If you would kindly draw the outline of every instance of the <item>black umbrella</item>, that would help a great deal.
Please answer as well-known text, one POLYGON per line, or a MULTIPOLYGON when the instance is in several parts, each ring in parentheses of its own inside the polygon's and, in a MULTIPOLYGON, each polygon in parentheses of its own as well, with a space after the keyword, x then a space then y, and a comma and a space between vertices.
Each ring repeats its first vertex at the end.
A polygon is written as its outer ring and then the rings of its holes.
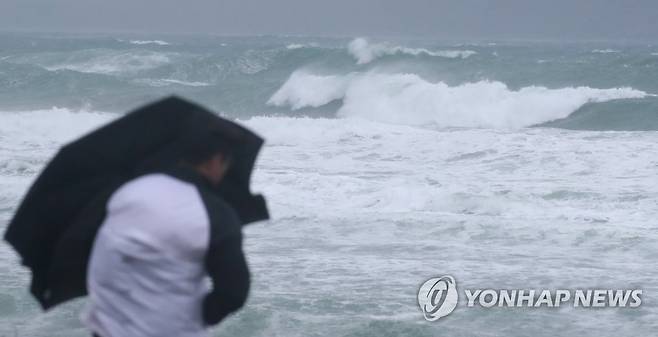
POLYGON ((176 97, 170 97, 138 109, 63 147, 45 168, 28 191, 7 229, 4 237, 22 257, 22 263, 32 270, 31 291, 45 310, 75 297, 86 295, 86 280, 87 264, 96 234, 105 217, 105 207, 109 197, 122 184, 140 175, 165 169, 179 161, 191 139, 209 132, 220 137, 230 147, 233 154, 232 163, 223 180, 216 190, 236 211, 243 224, 269 218, 264 198, 260 195, 252 195, 249 188, 251 174, 256 157, 263 143, 258 135, 199 106, 176 97))

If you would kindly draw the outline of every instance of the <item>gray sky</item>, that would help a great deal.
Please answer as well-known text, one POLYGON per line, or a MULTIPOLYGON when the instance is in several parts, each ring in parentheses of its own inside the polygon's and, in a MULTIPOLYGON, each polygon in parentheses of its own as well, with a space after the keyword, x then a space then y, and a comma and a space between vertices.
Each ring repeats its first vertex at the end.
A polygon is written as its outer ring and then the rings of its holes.
POLYGON ((0 31, 120 32, 163 33, 204 33, 224 35, 282 34, 336 36, 416 36, 446 38, 543 38, 576 39, 658 39, 658 0, 389 0, 124 0, 0 0, 0 31))

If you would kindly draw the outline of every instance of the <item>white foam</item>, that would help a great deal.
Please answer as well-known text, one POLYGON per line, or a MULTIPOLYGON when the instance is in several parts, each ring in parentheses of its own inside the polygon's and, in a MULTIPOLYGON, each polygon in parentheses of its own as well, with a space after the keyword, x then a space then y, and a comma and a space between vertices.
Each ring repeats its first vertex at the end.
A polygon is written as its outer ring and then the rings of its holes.
POLYGON ((345 75, 315 75, 302 70, 294 72, 288 80, 270 99, 267 103, 277 106, 291 106, 294 110, 306 107, 317 107, 341 98, 344 103, 336 113, 343 117, 358 117, 397 124, 418 125, 433 125, 441 127, 473 127, 520 128, 566 117, 587 103, 608 101, 618 99, 646 97, 648 93, 630 88, 597 89, 588 87, 570 87, 554 89, 538 86, 530 86, 515 90, 509 88, 503 83, 495 81, 483 81, 451 86, 443 82, 431 82, 413 74, 353 73, 345 75))
POLYGON ((65 70, 69 70, 86 73, 110 74, 129 73, 151 69, 164 65, 170 62, 170 57, 165 54, 149 51, 107 51, 88 51, 88 55, 84 55, 61 62, 53 64, 42 64, 43 67, 50 71, 65 70))
POLYGON ((334 100, 343 98, 351 79, 352 75, 315 75, 302 71, 298 71, 293 73, 281 88, 268 100, 267 104, 277 106, 282 106, 289 105, 294 110, 306 107, 318 107, 326 104, 334 100))
MULTIPOLYGON (((222 328, 228 335, 246 320, 260 319, 264 324, 244 328, 251 334, 285 331, 287 335, 304 335, 304 331, 318 331, 322 335, 366 335, 373 330, 415 331, 422 318, 414 301, 417 285, 438 272, 456 275, 462 287, 550 288, 554 289, 643 287, 649 302, 655 303, 655 275, 649 267, 657 255, 655 221, 658 211, 655 205, 658 187, 655 183, 658 132, 594 132, 539 128, 515 130, 475 129, 427 129, 355 119, 321 119, 278 117, 256 117, 243 122, 267 140, 254 172, 253 190, 267 195, 272 221, 246 226, 244 247, 254 274, 269 276, 255 278, 249 304, 222 328), (562 197, 568 190, 583 197, 562 197), (291 328, 289 321, 300 322, 291 328)), ((119 115, 54 109, 32 112, 0 113, 0 160, 34 160, 42 164, 63 143, 119 115)), ((615 310, 571 310, 567 309, 506 312, 492 310, 489 318, 477 309, 456 311, 440 328, 456 336, 468 331, 506 330, 511 315, 532 323, 523 328, 538 336, 554 336, 549 322, 562 322, 566 313, 577 323, 566 322, 567 327, 594 336, 611 330, 620 313, 615 310)), ((0 335, 47 336, 56 330, 65 335, 85 334, 73 319, 83 304, 63 307, 41 316, 37 307, 26 292, 15 290, 28 284, 30 275, 7 245, 0 245, 0 261, 3 301, 9 293, 18 308, 0 328, 0 335)), ((15 208, 37 173, 33 170, 23 177, 0 171, 0 208, 15 208)), ((651 336, 658 313, 657 307, 649 305, 624 313, 638 324, 627 325, 622 335, 651 336)), ((6 221, 8 211, 0 214, 6 221)))
POLYGON ((210 83, 197 81, 185 81, 173 79, 164 79, 161 81, 168 83, 181 85, 186 86, 200 87, 201 86, 207 86, 211 85, 210 83))
MULTIPOLYGON (((267 141, 254 178, 254 189, 273 195, 286 195, 272 202, 275 217, 295 216, 359 218, 362 214, 406 212, 407 216, 423 218, 427 212, 454 214, 471 214, 490 217, 507 216, 537 219, 569 217, 615 217, 614 207, 621 207, 630 212, 634 207, 629 203, 619 203, 618 199, 639 181, 647 182, 655 168, 650 164, 653 151, 639 150, 655 142, 656 133, 606 133, 537 128, 516 130, 472 129, 429 129, 382 123, 361 119, 338 119, 271 117, 255 117, 245 121, 246 125, 265 137, 267 141), (547 194, 563 189, 583 192, 582 198, 546 198, 547 194), (620 180, 617 187, 591 184, 614 176, 627 176, 636 182, 620 180), (624 163, 615 163, 616 156, 626 158, 624 163), (583 181, 582 175, 589 176, 595 180, 583 181)), ((646 186, 655 192, 655 185, 646 186)))
POLYGON ((592 50, 592 53, 608 54, 613 53, 618 53, 622 52, 620 50, 610 49, 594 49, 596 50, 592 50))
POLYGON ((241 72, 245 74, 251 75, 267 70, 273 61, 273 57, 276 55, 277 51, 273 49, 264 51, 256 50, 251 49, 245 52, 242 56, 237 59, 236 63, 237 69, 241 72))
POLYGON ((137 45, 146 45, 151 44, 164 46, 165 45, 170 45, 170 43, 162 40, 130 40, 129 43, 137 45))
POLYGON ((357 38, 349 43, 348 48, 349 53, 356 58, 358 64, 367 64, 378 58, 386 55, 405 54, 415 56, 423 54, 431 56, 450 58, 467 58, 477 53, 471 50, 443 50, 433 51, 422 48, 411 48, 400 46, 395 46, 385 43, 371 43, 364 38, 357 38))
MULTIPOLYGON (((83 110, 79 111, 55 107, 48 109, 30 111, 8 112, 4 111, 0 112, 0 139, 3 145, 0 149, 0 183, 11 185, 23 183, 23 178, 33 178, 50 157, 64 144, 101 125, 119 116, 118 114, 93 112, 83 110)), ((5 186, 5 193, 13 192, 16 196, 23 192, 19 189, 13 191, 11 187, 5 186)))
POLYGON ((120 116, 119 114, 84 110, 76 110, 55 107, 48 109, 25 111, 0 111, 0 134, 4 142, 11 143, 11 148, 19 145, 29 147, 46 147, 67 142, 102 124, 120 116))
POLYGON ((196 87, 200 87, 209 86, 213 84, 207 82, 193 81, 186 81, 174 79, 140 79, 135 81, 138 83, 143 83, 150 86, 157 87, 162 87, 172 85, 178 85, 196 87))
POLYGON ((310 42, 306 43, 292 43, 287 45, 285 49, 292 50, 307 48, 316 48, 320 47, 320 44, 316 42, 310 42))
POLYGON ((307 46, 303 44, 290 44, 285 47, 290 50, 305 48, 307 46))

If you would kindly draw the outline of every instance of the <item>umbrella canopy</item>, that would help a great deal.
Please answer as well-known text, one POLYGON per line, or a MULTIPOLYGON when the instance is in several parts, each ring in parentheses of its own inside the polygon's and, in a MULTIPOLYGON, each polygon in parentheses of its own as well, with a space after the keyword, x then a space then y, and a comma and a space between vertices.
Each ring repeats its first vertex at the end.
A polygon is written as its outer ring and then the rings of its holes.
POLYGON ((190 141, 206 133, 217 135, 229 146, 233 155, 231 165, 215 192, 234 208, 243 224, 269 218, 264 197, 250 193, 250 179, 256 157, 263 143, 263 139, 242 126, 222 118, 200 106, 176 97, 169 97, 136 110, 64 146, 49 163, 30 188, 10 223, 4 237, 21 256, 23 264, 32 270, 31 292, 45 309, 76 297, 86 295, 87 264, 95 236, 106 215, 106 203, 114 191, 124 183, 141 175, 162 170, 179 162, 190 141))

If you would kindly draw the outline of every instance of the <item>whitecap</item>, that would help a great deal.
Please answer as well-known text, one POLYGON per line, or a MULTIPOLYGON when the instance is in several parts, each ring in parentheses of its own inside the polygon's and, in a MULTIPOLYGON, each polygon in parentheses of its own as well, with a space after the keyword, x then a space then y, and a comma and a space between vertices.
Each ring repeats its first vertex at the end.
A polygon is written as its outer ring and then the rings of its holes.
POLYGON ((148 45, 150 44, 163 46, 168 45, 170 45, 170 43, 162 40, 130 40, 129 43, 137 45, 148 45))
POLYGON ((200 87, 209 86, 213 84, 207 82, 193 81, 186 81, 174 79, 140 79, 135 81, 138 83, 142 83, 151 86, 156 87, 160 87, 172 85, 178 85, 196 87, 200 87))
POLYGON ((290 44, 286 46, 286 50, 287 49, 291 50, 304 48, 307 46, 303 44, 290 44))
POLYGON ((414 74, 354 73, 343 75, 319 75, 297 70, 269 99, 268 104, 276 106, 289 106, 294 110, 306 107, 318 107, 335 100, 343 100, 336 114, 343 117, 357 117, 397 124, 416 125, 431 125, 446 127, 521 128, 567 117, 585 104, 630 98, 641 98, 651 95, 629 87, 602 89, 586 87, 568 87, 552 89, 541 86, 529 86, 514 90, 499 81, 480 81, 451 86, 443 82, 430 82, 414 74))
POLYGON ((165 54, 149 51, 116 51, 92 50, 88 51, 82 51, 90 55, 81 55, 59 63, 41 64, 48 71, 68 70, 86 73, 111 74, 129 73, 152 69, 166 64, 170 62, 170 57, 165 54))
POLYGON ((364 38, 357 38, 349 43, 348 48, 349 53, 356 59, 358 64, 367 64, 380 57, 387 55, 404 54, 413 56, 417 56, 422 54, 430 56, 449 58, 460 58, 464 59, 476 54, 476 52, 471 50, 441 50, 433 51, 423 48, 412 48, 400 46, 393 46, 386 43, 371 43, 364 38))

